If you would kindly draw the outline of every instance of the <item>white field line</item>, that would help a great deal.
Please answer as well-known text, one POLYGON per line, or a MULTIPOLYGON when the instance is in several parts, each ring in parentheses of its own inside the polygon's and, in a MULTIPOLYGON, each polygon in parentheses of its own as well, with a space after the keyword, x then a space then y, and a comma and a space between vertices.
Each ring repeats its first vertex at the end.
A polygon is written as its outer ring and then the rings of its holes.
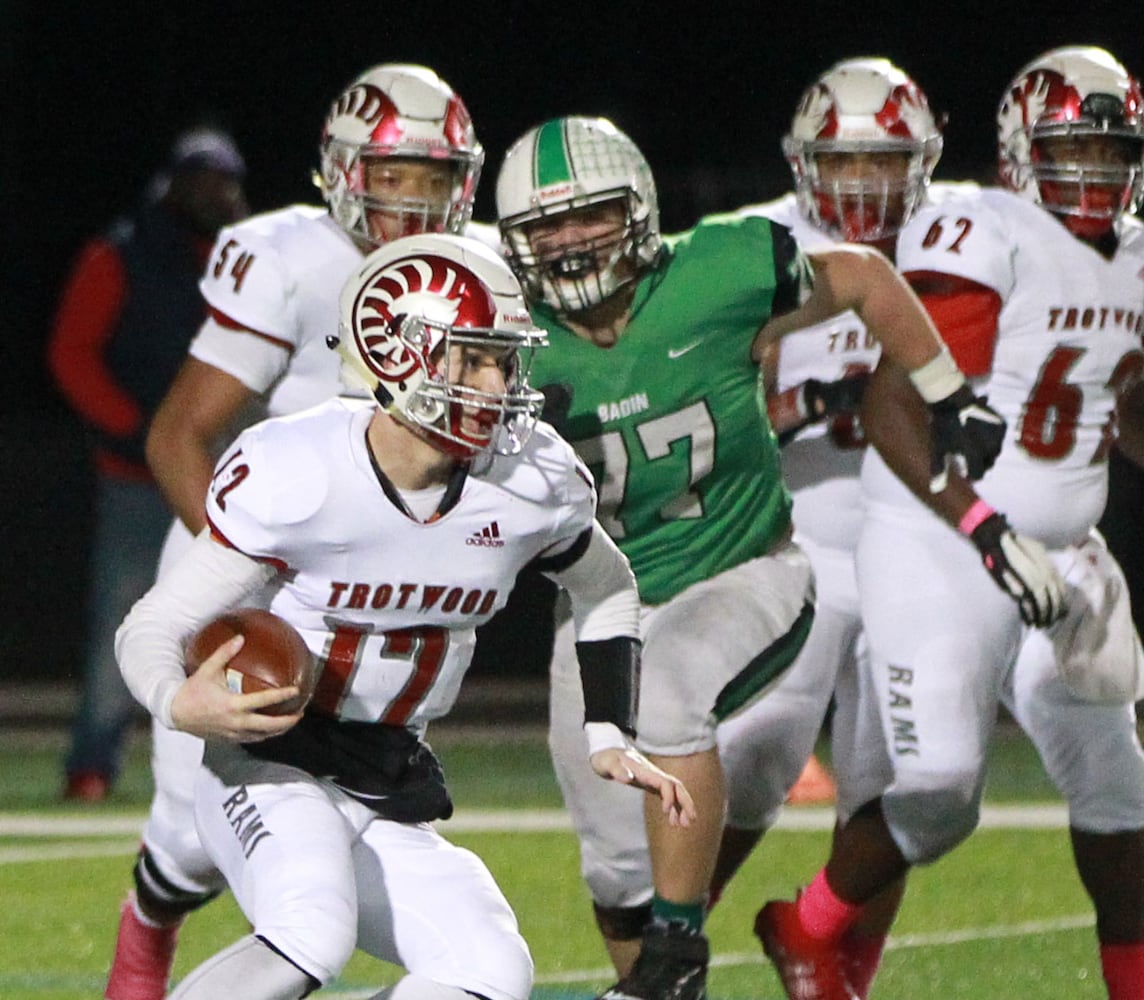
MULTIPOLYGON (((138 837, 146 819, 143 813, 111 816, 46 815, 34 813, 0 813, 0 837, 63 838, 106 837, 138 837)), ((561 809, 536 810, 460 810, 449 820, 438 825, 443 833, 496 832, 539 832, 571 830, 567 813, 561 809)), ((1063 828, 1067 826, 1067 808, 1062 804, 1050 804, 983 806, 980 827, 987 829, 1063 828)), ((834 811, 828 807, 785 809, 775 828, 780 830, 805 831, 830 830, 834 821, 834 811)))
MULTIPOLYGON (((891 937, 886 944, 887 951, 951 945, 979 941, 1038 935, 1060 931, 1091 927, 1095 921, 1091 913, 1042 921, 1032 921, 1009 925, 998 925, 952 931, 891 937)), ((614 973, 609 966, 590 969, 564 970, 556 973, 540 974, 535 977, 535 986, 550 986, 603 983, 614 979, 614 973)), ((732 967, 764 964, 766 960, 760 948, 759 952, 718 954, 712 956, 710 963, 711 967, 732 967)), ((375 994, 369 990, 335 990, 336 994, 344 1000, 367 1000, 375 994)))
MULTIPOLYGON (((971 942, 1037 935, 1092 926, 1095 922, 1092 913, 1041 921, 1032 921, 1009 925, 998 925, 952 931, 889 937, 886 946, 887 951, 951 945, 971 942)), ((536 976, 535 985, 554 985, 606 981, 614 978, 614 973, 609 966, 595 969, 569 970, 536 976)), ((760 948, 759 952, 718 954, 711 957, 711 967, 732 967, 763 964, 767 961, 760 948)), ((370 995, 362 992, 363 999, 370 995)))
MULTIPOLYGON (((71 839, 98 838, 103 842, 76 844, 0 846, 0 864, 130 854, 138 849, 138 840, 146 817, 141 814, 114 816, 48 816, 31 813, 0 813, 0 837, 71 839)), ((559 809, 540 810, 461 811, 439 826, 443 833, 496 832, 526 833, 571 830, 567 812, 559 809)), ((988 829, 1057 829, 1067 827, 1067 810, 1062 804, 989 806, 983 808, 980 827, 988 829)), ((832 828, 834 815, 830 808, 800 808, 785 810, 775 829, 794 831, 823 831, 832 828)))

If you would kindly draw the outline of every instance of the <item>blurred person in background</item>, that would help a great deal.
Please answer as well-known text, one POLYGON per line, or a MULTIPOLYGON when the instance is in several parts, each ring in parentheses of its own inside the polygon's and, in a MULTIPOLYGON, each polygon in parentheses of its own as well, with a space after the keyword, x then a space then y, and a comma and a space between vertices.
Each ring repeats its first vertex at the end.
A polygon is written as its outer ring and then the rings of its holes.
POLYGON ((94 523, 87 590, 86 646, 81 699, 73 720, 70 747, 65 763, 64 798, 92 803, 107 797, 118 775, 128 727, 136 707, 118 672, 112 646, 114 631, 132 605, 151 585, 170 514, 143 457, 144 441, 153 416, 206 312, 196 285, 218 229, 249 214, 243 184, 246 164, 231 137, 213 128, 199 127, 179 135, 163 168, 149 181, 140 204, 83 247, 64 285, 49 342, 47 362, 56 385, 90 433, 96 482, 94 523))

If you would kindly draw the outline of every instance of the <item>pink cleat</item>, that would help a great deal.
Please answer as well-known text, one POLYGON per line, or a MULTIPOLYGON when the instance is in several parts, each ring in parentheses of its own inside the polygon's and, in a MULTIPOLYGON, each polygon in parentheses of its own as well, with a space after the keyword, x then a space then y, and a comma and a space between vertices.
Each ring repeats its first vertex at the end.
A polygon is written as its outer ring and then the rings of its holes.
POLYGON ((755 921, 754 932, 777 970, 789 1000, 860 1000, 847 982, 838 951, 834 943, 813 938, 805 932, 799 919, 795 902, 770 901, 760 910, 755 921))
POLYGON ((108 1000, 162 1000, 166 995, 172 967, 180 922, 162 927, 153 927, 140 920, 135 907, 135 894, 131 892, 122 906, 114 957, 104 997, 108 1000))

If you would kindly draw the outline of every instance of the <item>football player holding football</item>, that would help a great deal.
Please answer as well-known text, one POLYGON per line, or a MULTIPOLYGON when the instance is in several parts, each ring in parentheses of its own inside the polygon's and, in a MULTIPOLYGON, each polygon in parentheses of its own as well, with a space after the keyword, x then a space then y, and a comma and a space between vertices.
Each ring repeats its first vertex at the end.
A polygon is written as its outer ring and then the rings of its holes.
POLYGON ((676 237, 660 234, 656 191, 649 165, 634 143, 606 119, 566 116, 532 128, 509 149, 497 180, 498 219, 508 258, 551 345, 536 361, 534 380, 569 403, 563 431, 595 474, 601 496, 600 521, 633 563, 643 605, 644 670, 641 689, 640 748, 696 795, 698 822, 671 828, 649 809, 644 830, 641 798, 617 787, 592 788, 585 779, 583 737, 566 723, 578 700, 570 623, 558 631, 552 672, 551 745, 557 773, 580 839, 582 867, 620 981, 607 996, 697 998, 704 995, 708 948, 702 929, 707 895, 723 826, 725 790, 714 734, 717 724, 750 704, 784 673, 804 642, 815 611, 810 561, 791 540, 790 501, 781 477, 777 444, 758 399, 759 362, 769 341, 852 308, 912 378, 934 415, 935 475, 955 452, 979 474, 992 461, 1001 421, 974 397, 915 298, 882 255, 866 248, 833 249, 805 256, 787 229, 761 216, 712 218, 676 237))
POLYGON ((1109 52, 1084 46, 1048 51, 1021 70, 1003 94, 997 117, 1000 186, 965 192, 920 210, 898 237, 897 264, 921 296, 961 366, 1009 423, 1000 456, 975 489, 957 475, 940 495, 928 490, 928 463, 901 429, 924 423, 924 413, 906 393, 900 366, 883 358, 868 387, 863 419, 871 443, 861 472, 867 511, 857 550, 857 578, 870 665, 894 780, 881 795, 860 806, 836 837, 830 860, 795 902, 769 902, 756 925, 792 997, 853 998, 840 956, 840 941, 862 905, 915 866, 939 859, 968 837, 977 824, 990 740, 1002 703, 1032 739, 1051 778, 1067 801, 1074 859, 1094 907, 1101 966, 1110 1000, 1144 998, 1144 760, 1134 721, 1141 666, 1123 575, 1094 529, 1106 501, 1108 452, 1115 445, 1138 463, 1144 461, 1144 350, 1144 226, 1130 214, 1141 188, 1144 118, 1139 84, 1109 52), (1064 593, 1021 586, 1024 567, 1048 558, 1066 582, 1064 593))
POLYGON ((207 740, 195 791, 195 819, 206 848, 252 925, 252 932, 190 973, 171 995, 186 1000, 214 1000, 240 989, 251 1000, 299 999, 336 977, 356 947, 407 970, 404 979, 376 996, 401 1000, 528 1000, 533 964, 512 912, 484 865, 440 836, 429 823, 450 816, 452 806, 439 765, 423 737, 427 724, 449 712, 471 658, 477 627, 505 604, 518 572, 529 563, 565 588, 575 612, 589 765, 598 776, 656 793, 669 825, 688 825, 696 816, 684 786, 631 749, 639 664, 639 600, 630 566, 594 518, 596 496, 589 473, 551 427, 535 422, 544 398, 526 382, 532 352, 546 337, 532 322, 515 278, 499 256, 476 240, 444 234, 399 238, 370 254, 342 291, 338 347, 372 399, 337 398, 293 416, 269 420, 241 433, 219 461, 207 499, 208 528, 133 609, 117 634, 117 654, 128 686, 162 724, 207 740), (273 717, 258 710, 297 693, 296 687, 244 695, 229 690, 222 673, 243 639, 229 638, 187 679, 183 666, 185 642, 215 616, 266 590, 270 610, 296 627, 321 663, 315 695, 303 713, 273 717))
MULTIPOLYGON (((462 99, 429 68, 405 64, 383 64, 362 73, 332 102, 322 129, 318 181, 326 206, 294 205, 251 218, 220 233, 199 287, 211 312, 153 422, 147 444, 148 462, 178 519, 168 537, 159 574, 182 552, 205 523, 205 496, 219 450, 240 428, 261 416, 291 413, 345 391, 337 357, 326 348, 326 338, 337 326, 337 293, 370 249, 398 236, 423 232, 471 232, 497 242, 493 227, 473 227, 469 220, 484 154, 462 99)), ((134 875, 135 887, 123 907, 106 995, 109 1000, 160 1000, 165 996, 178 928, 186 914, 219 893, 224 880, 200 846, 191 816, 191 786, 202 752, 200 740, 157 723, 152 726, 155 793, 134 875)))

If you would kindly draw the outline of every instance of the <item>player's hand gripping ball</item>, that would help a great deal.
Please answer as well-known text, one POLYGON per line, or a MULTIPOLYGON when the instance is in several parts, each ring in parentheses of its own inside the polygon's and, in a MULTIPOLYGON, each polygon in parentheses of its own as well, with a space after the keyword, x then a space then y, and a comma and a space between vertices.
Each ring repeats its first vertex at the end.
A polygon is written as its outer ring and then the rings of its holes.
POLYGON ((298 697, 261 709, 267 715, 285 715, 300 711, 308 702, 314 690, 317 672, 316 661, 298 631, 282 618, 266 610, 254 608, 241 608, 213 619, 189 641, 185 657, 185 669, 188 677, 222 644, 238 633, 246 637, 243 646, 224 668, 227 686, 234 693, 248 694, 273 688, 298 686, 298 697))

